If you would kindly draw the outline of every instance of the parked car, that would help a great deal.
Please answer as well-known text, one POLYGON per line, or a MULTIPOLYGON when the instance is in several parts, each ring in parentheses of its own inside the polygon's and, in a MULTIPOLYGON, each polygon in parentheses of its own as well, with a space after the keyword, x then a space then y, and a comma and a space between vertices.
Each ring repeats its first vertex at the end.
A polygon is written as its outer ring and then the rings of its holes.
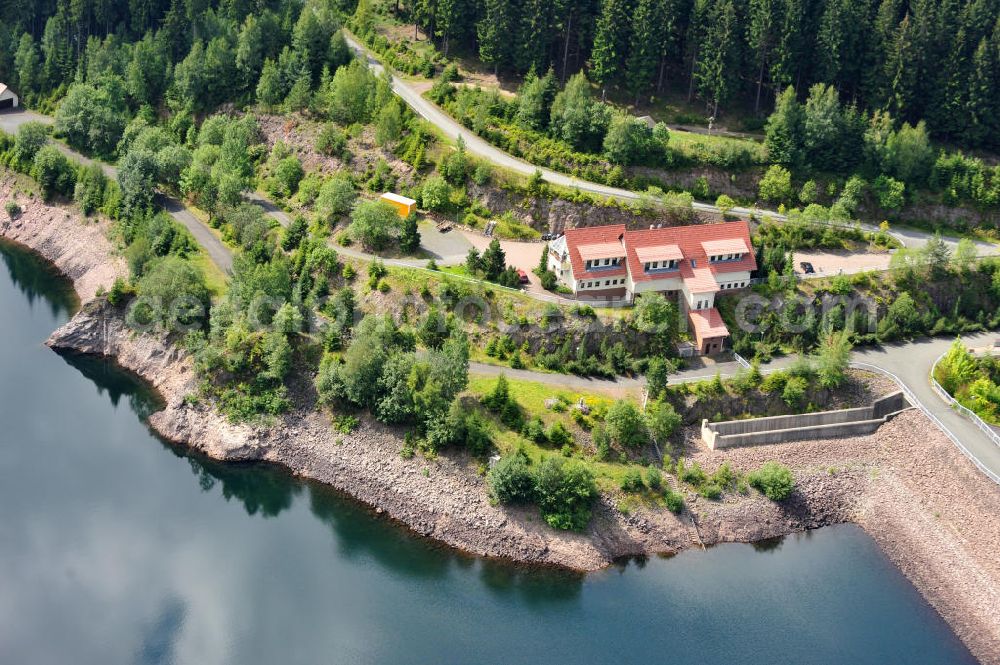
POLYGON ((522 284, 529 284, 529 278, 526 272, 522 269, 517 269, 517 273, 519 278, 519 282, 522 284))
POLYGON ((804 274, 815 274, 815 270, 813 266, 810 262, 804 262, 806 261, 800 263, 800 266, 804 274))

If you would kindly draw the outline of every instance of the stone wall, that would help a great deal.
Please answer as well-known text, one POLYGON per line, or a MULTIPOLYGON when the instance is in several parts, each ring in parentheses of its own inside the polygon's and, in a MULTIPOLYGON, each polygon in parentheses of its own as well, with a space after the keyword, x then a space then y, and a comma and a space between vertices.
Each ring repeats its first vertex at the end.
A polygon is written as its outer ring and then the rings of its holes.
POLYGON ((891 416, 910 406, 903 393, 897 392, 874 401, 871 406, 813 413, 770 417, 714 423, 704 420, 702 424, 702 438, 711 449, 779 443, 803 440, 856 436, 873 433, 891 416))

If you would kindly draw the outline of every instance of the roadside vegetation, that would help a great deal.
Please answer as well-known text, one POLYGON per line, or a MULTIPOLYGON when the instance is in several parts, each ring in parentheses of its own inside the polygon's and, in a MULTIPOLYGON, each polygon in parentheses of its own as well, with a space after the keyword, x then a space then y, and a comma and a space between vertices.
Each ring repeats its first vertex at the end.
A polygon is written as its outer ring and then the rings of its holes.
POLYGON ((846 331, 853 344, 868 344, 909 339, 923 335, 960 334, 994 328, 1000 325, 997 310, 1000 300, 1000 261, 992 257, 978 257, 973 241, 963 238, 953 250, 938 237, 933 237, 920 249, 898 249, 892 256, 889 269, 886 273, 866 272, 817 280, 799 281, 793 274, 794 268, 784 234, 768 234, 758 249, 758 259, 764 282, 753 287, 753 292, 764 300, 741 314, 753 324, 754 332, 748 332, 736 323, 738 296, 723 296, 718 305, 732 332, 733 348, 744 357, 765 360, 782 353, 812 351, 829 331, 846 331))
POLYGON ((975 355, 970 352, 960 336, 935 367, 934 377, 943 388, 962 405, 991 425, 1000 425, 1000 359, 992 355, 975 355))
MULTIPOLYGON (((908 42, 913 16, 862 2, 846 11, 824 2, 787 18, 777 6, 731 3, 710 7, 679 8, 652 2, 629 7, 611 2, 592 12, 573 8, 524 19, 510 3, 477 3, 424 9, 373 1, 360 6, 349 24, 374 50, 409 73, 437 79, 427 96, 484 139, 529 161, 593 181, 638 190, 679 182, 669 173, 710 167, 729 175, 751 172, 753 186, 740 185, 740 194, 713 190, 705 177, 684 185, 698 200, 714 200, 720 193, 739 203, 780 205, 783 209, 827 207, 827 219, 934 219, 934 206, 961 206, 990 221, 1000 197, 1000 173, 993 160, 974 151, 997 148, 989 130, 996 107, 976 85, 995 76, 997 32, 990 21, 969 23, 971 13, 958 10, 932 16, 917 8, 924 25, 941 23, 942 34, 956 35, 953 45, 908 42), (916 49, 907 58, 906 71, 934 70, 924 81, 947 79, 948 86, 932 84, 920 95, 889 71, 904 43, 916 49), (842 66, 859 55, 841 37, 851 24, 880 26, 859 42, 867 55, 863 65, 842 66), (515 95, 498 89, 488 70, 520 82, 515 95), (403 23, 417 23, 430 39, 407 38, 403 23), (747 129, 754 135, 710 131, 720 119, 725 126, 747 129), (522 28, 529 30, 524 42, 508 42, 522 28), (803 27, 808 19, 822 26, 818 34, 803 27), (446 57, 451 46, 464 70, 446 57), (410 54, 420 51, 420 66, 412 66, 410 54), (696 133, 676 125, 708 127, 696 133), (577 35, 578 50, 565 48, 577 35), (945 67, 933 64, 939 51, 945 67), (943 95, 956 98, 926 103, 943 95), (833 55, 846 48, 852 56, 833 55), (804 45, 818 39, 815 50, 804 45)), ((946 221, 965 229, 962 219, 946 221)))

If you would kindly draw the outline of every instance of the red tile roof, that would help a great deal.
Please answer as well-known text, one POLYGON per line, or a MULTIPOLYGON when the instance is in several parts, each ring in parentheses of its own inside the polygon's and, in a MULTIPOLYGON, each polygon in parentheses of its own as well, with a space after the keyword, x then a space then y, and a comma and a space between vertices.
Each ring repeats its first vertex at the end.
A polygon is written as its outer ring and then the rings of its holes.
POLYGON ((747 248, 751 247, 749 224, 745 221, 690 225, 647 230, 627 231, 625 235, 625 242, 628 253, 627 261, 633 281, 645 281, 669 277, 670 273, 645 274, 635 248, 671 244, 679 245, 684 257, 680 262, 681 278, 693 277, 694 269, 708 268, 713 274, 756 270, 754 254, 750 251, 740 260, 717 263, 710 263, 702 243, 738 238, 742 239, 747 248), (691 260, 695 260, 695 266, 691 266, 691 260))
POLYGON ((719 285, 710 269, 701 267, 692 269, 688 263, 681 266, 681 275, 688 292, 692 294, 713 293, 720 290, 719 285))
POLYGON ((707 309, 689 311, 688 317, 697 340, 700 342, 704 339, 718 337, 724 337, 729 335, 729 331, 722 319, 721 315, 715 307, 707 309))
POLYGON ((621 237, 625 234, 626 228, 624 224, 610 225, 569 229, 565 233, 565 237, 574 278, 578 281, 589 277, 590 279, 619 276, 627 272, 626 266, 624 262, 617 266, 610 266, 589 271, 585 270, 585 262, 580 253, 580 247, 588 245, 599 245, 607 243, 620 243, 621 237))
POLYGON ((718 256, 735 253, 745 254, 750 250, 747 245, 741 238, 733 237, 733 238, 714 240, 702 242, 702 246, 707 255, 712 256, 718 256))
POLYGON ((675 244, 666 244, 662 245, 640 246, 635 248, 636 253, 639 260, 642 264, 654 262, 674 260, 679 260, 684 257, 681 249, 675 244))

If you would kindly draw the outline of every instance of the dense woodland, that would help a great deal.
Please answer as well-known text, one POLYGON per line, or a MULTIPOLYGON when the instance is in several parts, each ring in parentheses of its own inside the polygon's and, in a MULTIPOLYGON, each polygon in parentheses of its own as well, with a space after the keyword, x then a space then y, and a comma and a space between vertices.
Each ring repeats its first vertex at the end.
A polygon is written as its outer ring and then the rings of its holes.
POLYGON ((1000 6, 988 0, 573 0, 420 0, 406 5, 405 21, 414 19, 435 38, 446 53, 475 45, 475 54, 501 72, 542 74, 552 67, 563 82, 581 68, 604 89, 619 88, 630 100, 641 101, 670 91, 703 100, 707 115, 719 116, 738 108, 762 112, 769 111, 776 93, 791 85, 803 96, 815 82, 833 85, 844 102, 856 103, 861 110, 884 109, 897 119, 914 123, 924 118, 936 137, 975 146, 997 146, 1000 139, 1000 96, 996 92, 1000 70, 1000 6))

